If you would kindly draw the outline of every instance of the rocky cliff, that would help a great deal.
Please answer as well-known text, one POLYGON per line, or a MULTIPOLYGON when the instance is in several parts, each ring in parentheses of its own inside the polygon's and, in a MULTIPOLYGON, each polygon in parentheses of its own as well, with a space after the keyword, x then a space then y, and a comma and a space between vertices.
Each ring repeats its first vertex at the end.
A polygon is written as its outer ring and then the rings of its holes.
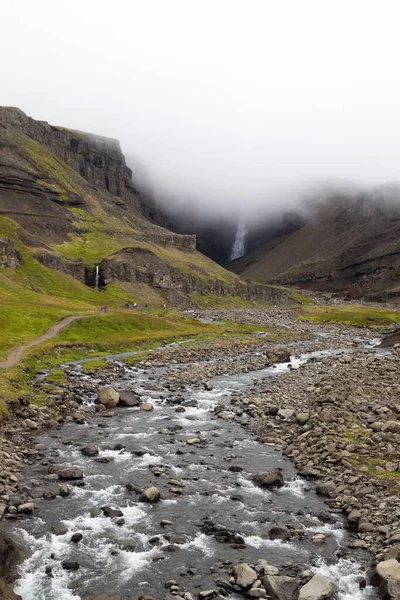
MULTIPOLYGON (((100 280, 103 285, 130 283, 129 293, 136 294, 137 284, 157 289, 160 300, 174 301, 174 291, 180 298, 193 292, 203 294, 251 295, 263 300, 268 297, 276 301, 277 292, 265 287, 253 286, 252 291, 235 275, 226 271, 196 251, 196 236, 177 234, 156 224, 146 217, 143 200, 136 190, 133 178, 117 140, 54 126, 30 118, 17 108, 3 107, 0 111, 0 235, 23 244, 23 254, 51 269, 93 286, 96 264, 100 270, 100 280)), ((10 250, 5 241, 0 248, 0 259, 9 267, 1 257, 10 250)), ((13 262, 16 268, 19 259, 16 255, 13 262)), ((284 292, 280 292, 282 301, 286 298, 284 292)))
POLYGON ((282 231, 278 229, 267 238, 264 244, 230 266, 234 272, 249 279, 278 284, 298 286, 315 290, 326 290, 346 295, 350 298, 383 301, 400 297, 400 204, 398 200, 400 186, 383 186, 367 194, 361 192, 354 197, 336 196, 320 203, 306 222, 298 224, 293 231, 282 231))

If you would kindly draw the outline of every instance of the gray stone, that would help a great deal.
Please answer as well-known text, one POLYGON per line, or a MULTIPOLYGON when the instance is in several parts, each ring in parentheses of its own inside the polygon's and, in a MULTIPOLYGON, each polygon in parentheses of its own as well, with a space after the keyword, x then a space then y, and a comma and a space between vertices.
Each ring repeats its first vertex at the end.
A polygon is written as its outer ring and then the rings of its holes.
POLYGON ((159 501, 161 497, 160 494, 159 490, 155 487, 151 487, 147 489, 139 496, 139 500, 142 502, 146 502, 153 503, 159 501))
POLYGON ((325 576, 317 574, 304 586, 300 589, 298 600, 328 600, 333 597, 336 592, 336 588, 325 576))
POLYGON ((271 349, 266 352, 266 355, 269 361, 273 363, 277 363, 290 362, 290 354, 289 350, 282 348, 274 348, 276 349, 271 349))
POLYGON ((241 563, 235 567, 235 572, 236 584, 243 588, 248 588, 253 585, 256 580, 257 580, 258 576, 255 570, 251 568, 247 563, 241 563))
POLYGON ((109 386, 105 386, 98 391, 98 403, 102 404, 108 408, 112 408, 117 406, 119 399, 119 393, 113 387, 109 386))
POLYGON ((278 487, 282 487, 284 484, 283 475, 279 469, 274 469, 274 470, 261 474, 254 475, 252 478, 253 483, 263 488, 278 487))
POLYGON ((325 497, 329 497, 333 498, 337 497, 338 493, 337 487, 333 481, 329 481, 327 482, 321 483, 316 486, 316 493, 320 495, 325 497))

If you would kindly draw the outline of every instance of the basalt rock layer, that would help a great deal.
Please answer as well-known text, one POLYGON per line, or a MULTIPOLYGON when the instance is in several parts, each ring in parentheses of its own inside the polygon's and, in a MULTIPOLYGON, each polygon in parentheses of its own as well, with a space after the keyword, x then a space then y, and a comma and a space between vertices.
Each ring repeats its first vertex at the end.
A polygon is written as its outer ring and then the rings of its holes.
POLYGON ((154 287, 161 301, 194 304, 196 299, 187 297, 192 293, 201 295, 212 294, 238 296, 265 301, 285 301, 287 296, 284 291, 258 285, 249 285, 196 251, 196 236, 177 234, 157 225, 148 218, 149 212, 144 201, 136 190, 133 177, 117 140, 54 126, 32 119, 16 108, 2 107, 0 111, 0 236, 5 235, 0 244, 0 267, 18 269, 22 261, 17 251, 12 252, 12 243, 28 253, 30 265, 32 259, 50 268, 94 287, 97 264, 100 269, 100 285, 123 282, 130 285, 128 292, 134 295, 136 284, 154 287))

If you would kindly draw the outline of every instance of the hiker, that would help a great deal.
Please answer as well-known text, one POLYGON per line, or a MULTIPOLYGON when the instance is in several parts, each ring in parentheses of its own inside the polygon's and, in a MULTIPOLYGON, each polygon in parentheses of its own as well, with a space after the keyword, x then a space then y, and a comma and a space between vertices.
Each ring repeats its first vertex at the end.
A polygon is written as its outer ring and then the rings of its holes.
POLYGON ((108 307, 105 303, 104 308, 104 312, 107 312, 108 308, 108 307))
POLYGON ((137 303, 135 302, 133 306, 135 309, 138 307, 137 303))
POLYGON ((130 308, 130 302, 126 302, 125 307, 126 308, 130 308))
POLYGON ((101 312, 104 312, 104 307, 102 304, 101 308, 101 312))

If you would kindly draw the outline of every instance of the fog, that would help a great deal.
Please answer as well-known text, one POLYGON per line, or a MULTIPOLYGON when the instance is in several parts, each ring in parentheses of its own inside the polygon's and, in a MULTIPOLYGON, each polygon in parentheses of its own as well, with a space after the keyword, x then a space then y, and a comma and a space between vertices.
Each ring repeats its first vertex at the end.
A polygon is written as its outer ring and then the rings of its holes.
POLYGON ((394 0, 361 0, 326 2, 319 0, 115 0, 109 3, 102 0, 15 0, 1 5, 1 104, 17 106, 34 118, 119 139, 133 169, 134 179, 151 190, 157 200, 164 199, 179 206, 195 205, 198 212, 230 211, 245 215, 286 207, 301 199, 309 186, 315 186, 328 179, 341 180, 365 186, 400 179, 400 79, 399 4, 394 0))

